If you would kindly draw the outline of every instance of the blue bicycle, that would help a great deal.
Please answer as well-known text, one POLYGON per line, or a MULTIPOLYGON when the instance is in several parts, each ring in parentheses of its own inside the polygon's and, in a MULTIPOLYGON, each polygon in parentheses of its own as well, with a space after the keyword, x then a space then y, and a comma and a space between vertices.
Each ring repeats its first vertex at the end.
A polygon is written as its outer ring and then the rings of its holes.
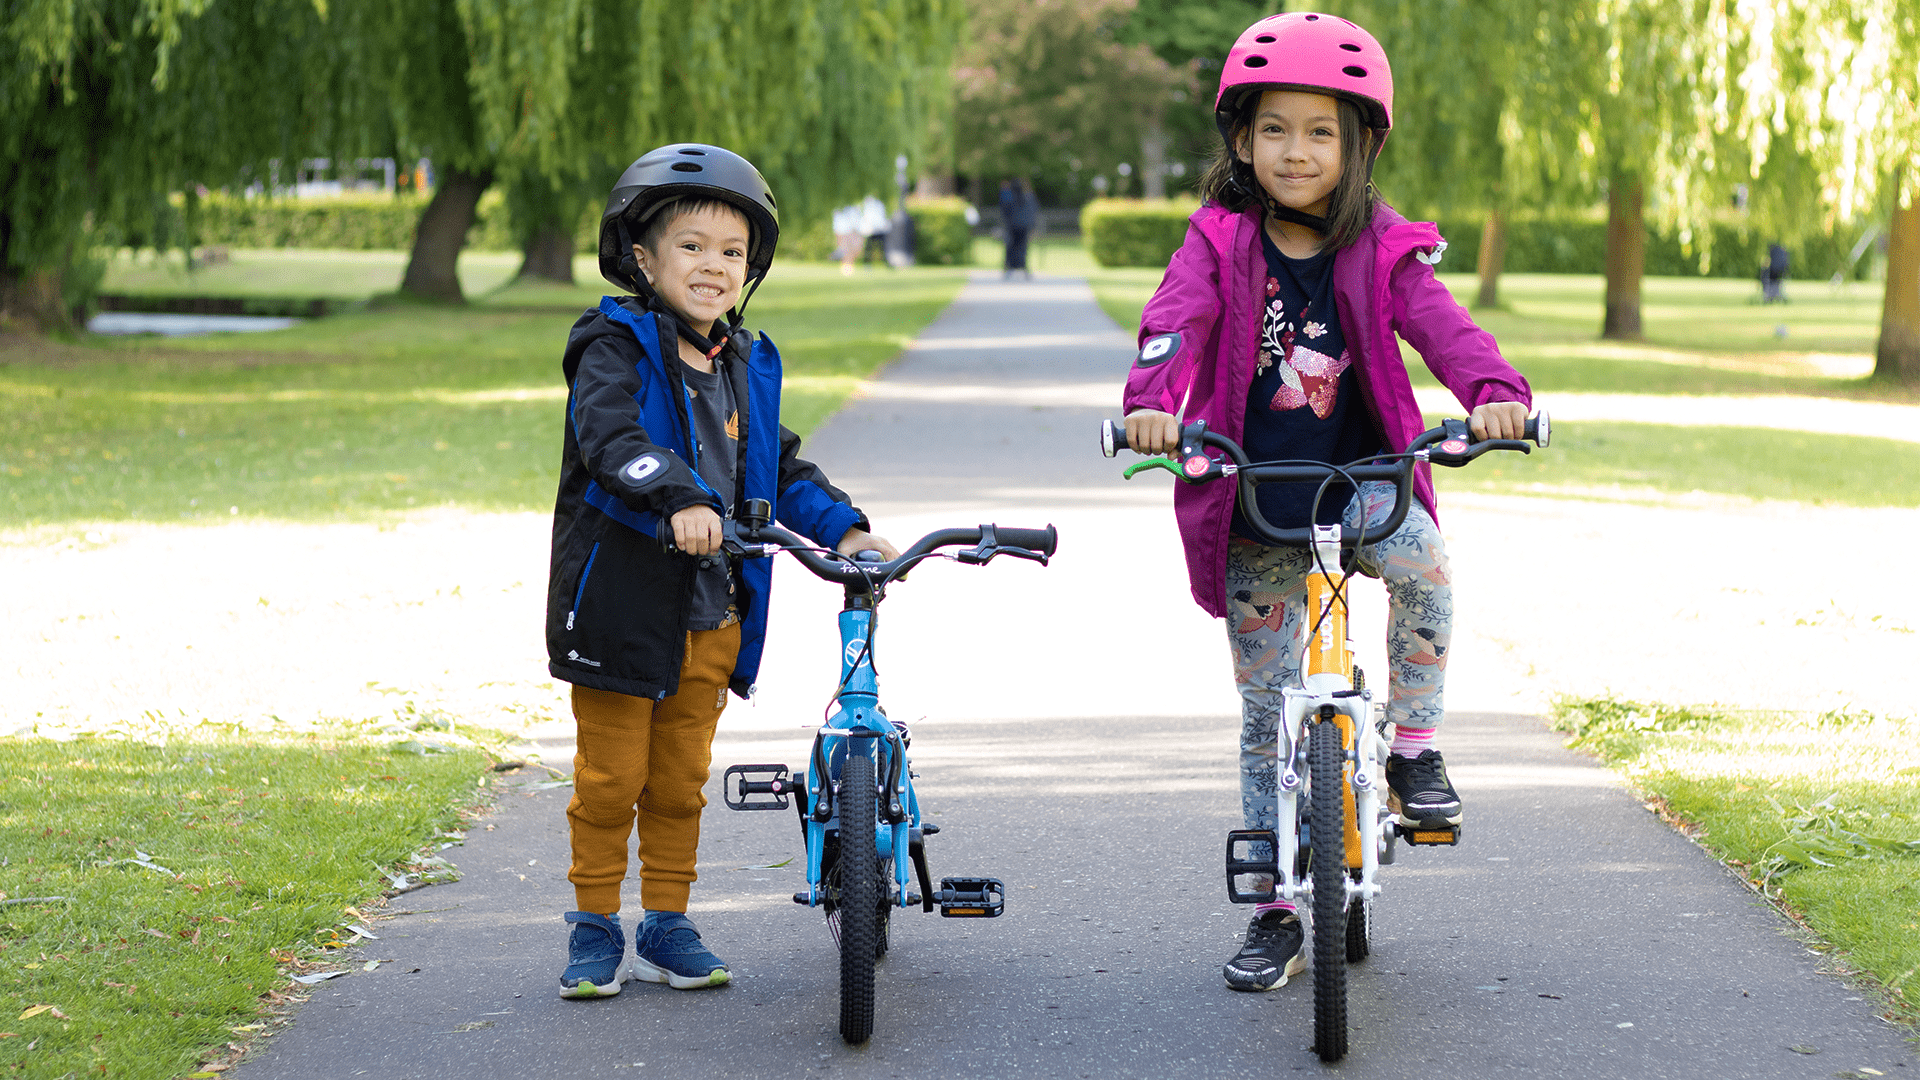
POLYGON ((797 810, 807 853, 807 888, 792 895, 795 903, 823 909, 840 953, 840 1031, 846 1043, 864 1043, 873 1033, 875 964, 888 950, 891 911, 915 905, 946 917, 994 918, 1004 911, 1004 883, 992 877, 943 877, 939 890, 932 889, 923 840, 940 828, 922 821, 908 752, 910 736, 905 724, 889 719, 881 706, 873 658, 877 610, 889 586, 922 561, 938 556, 977 566, 1002 554, 1046 563, 1058 544, 1055 529, 1019 529, 994 526, 938 530, 919 539, 894 561, 878 561, 879 552, 863 552, 852 560, 770 524, 770 508, 764 500, 748 500, 739 519, 725 524, 725 551, 738 558, 768 557, 786 550, 818 577, 844 586, 845 602, 839 617, 842 670, 829 715, 816 735, 806 772, 794 774, 785 763, 729 766, 723 777, 724 798, 732 810, 797 810), (938 549, 971 545, 952 555, 938 549))

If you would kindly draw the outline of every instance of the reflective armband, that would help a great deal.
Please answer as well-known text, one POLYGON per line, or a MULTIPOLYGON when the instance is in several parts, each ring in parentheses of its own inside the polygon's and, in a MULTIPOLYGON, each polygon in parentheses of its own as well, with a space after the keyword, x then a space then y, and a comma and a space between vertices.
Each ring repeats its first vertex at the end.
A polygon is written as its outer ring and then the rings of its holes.
POLYGON ((1167 361, 1179 352, 1182 339, 1178 332, 1169 332, 1154 336, 1146 341, 1139 352, 1135 367, 1152 367, 1167 361))

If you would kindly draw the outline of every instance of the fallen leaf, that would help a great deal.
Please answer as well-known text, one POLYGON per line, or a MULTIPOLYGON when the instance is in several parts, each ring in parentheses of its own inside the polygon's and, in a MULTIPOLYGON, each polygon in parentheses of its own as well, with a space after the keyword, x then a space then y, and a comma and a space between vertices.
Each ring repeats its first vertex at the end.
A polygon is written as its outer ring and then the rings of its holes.
POLYGON ((362 967, 362 970, 369 972, 376 970, 382 962, 378 960, 367 961, 362 967))
POLYGON ((1818 1047, 1802 1044, 1800 1045, 1794 1045, 1789 1047, 1790 1051, 1798 1054, 1807 1055, 1818 1054, 1820 1051, 1818 1047))
POLYGON ((346 928, 358 937, 375 940, 378 940, 378 936, 372 933, 369 929, 362 925, 357 923, 346 926, 346 928))
POLYGON ((44 1012, 52 1010, 54 1006, 48 1005, 37 1005, 28 1008, 19 1015, 18 1020, 25 1020, 44 1012))
POLYGON ((293 977, 294 981, 304 984, 312 985, 347 974, 344 970, 312 973, 293 977))

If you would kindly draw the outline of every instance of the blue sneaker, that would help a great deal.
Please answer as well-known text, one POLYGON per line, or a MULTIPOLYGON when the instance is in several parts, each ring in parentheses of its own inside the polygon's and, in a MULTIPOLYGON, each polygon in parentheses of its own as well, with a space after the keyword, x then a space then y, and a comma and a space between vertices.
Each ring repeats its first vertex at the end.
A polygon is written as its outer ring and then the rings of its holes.
POLYGON ((604 916, 592 913, 575 911, 566 913, 565 922, 573 924, 569 937, 569 962, 560 979, 562 998, 583 999, 614 996, 619 993, 626 976, 622 969, 625 939, 617 914, 604 916))
POLYGON ((724 963, 704 946, 697 930, 684 913, 649 911, 636 937, 636 954, 632 974, 635 979, 650 982, 663 982, 676 989, 686 990, 725 985, 732 976, 724 963))

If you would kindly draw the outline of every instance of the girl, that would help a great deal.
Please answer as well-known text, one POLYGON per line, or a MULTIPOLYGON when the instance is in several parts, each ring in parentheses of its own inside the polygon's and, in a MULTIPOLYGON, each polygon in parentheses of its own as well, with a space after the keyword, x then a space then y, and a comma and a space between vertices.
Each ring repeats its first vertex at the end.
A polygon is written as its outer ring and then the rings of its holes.
MULTIPOLYGON (((1386 55, 1371 34, 1347 20, 1322 14, 1288 13, 1260 20, 1239 36, 1225 63, 1215 107, 1223 145, 1200 185, 1203 203, 1141 319, 1141 354, 1127 381, 1124 404, 1129 445, 1147 455, 1178 449, 1181 412, 1242 443, 1253 460, 1308 459, 1337 464, 1404 448, 1424 425, 1393 334, 1403 336, 1466 407, 1476 438, 1519 438, 1530 402, 1529 387, 1432 274, 1442 243, 1432 224, 1411 224, 1376 198, 1369 174, 1392 124, 1392 78, 1386 55)), ((1241 787, 1246 828, 1275 828, 1275 755, 1282 686, 1298 682, 1308 552, 1256 544, 1236 509, 1234 484, 1177 485, 1174 500, 1195 599, 1210 615, 1226 618, 1243 708, 1241 787)), ((1358 553, 1358 568, 1385 581, 1390 597, 1388 718, 1397 726, 1387 770, 1391 805, 1404 825, 1442 828, 1462 821, 1461 805, 1433 740, 1443 718, 1442 686, 1451 630, 1452 597, 1429 471, 1421 465, 1414 484, 1419 501, 1393 536, 1358 553)), ((1236 990, 1273 990, 1305 967, 1302 930, 1290 903, 1261 904, 1223 976, 1236 990)), ((1391 483, 1328 489, 1315 523, 1381 521, 1394 500, 1391 483)), ((1312 515, 1312 485, 1268 485, 1260 494, 1262 512, 1275 527, 1303 527, 1312 515)))

